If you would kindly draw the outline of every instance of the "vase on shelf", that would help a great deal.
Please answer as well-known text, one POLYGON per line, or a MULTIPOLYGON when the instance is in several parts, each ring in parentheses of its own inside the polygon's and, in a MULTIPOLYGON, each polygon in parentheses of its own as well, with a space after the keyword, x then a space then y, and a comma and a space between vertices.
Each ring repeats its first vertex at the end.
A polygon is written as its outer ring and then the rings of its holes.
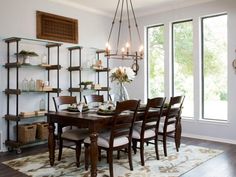
POLYGON ((22 91, 29 91, 29 82, 26 78, 22 80, 22 91))
POLYGON ((36 89, 36 87, 35 80, 33 80, 32 77, 28 84, 29 86, 28 87, 29 91, 35 91, 36 89))
POLYGON ((119 82, 118 87, 119 85, 118 96, 118 101, 122 101, 129 100, 129 97, 128 92, 123 82, 119 82))

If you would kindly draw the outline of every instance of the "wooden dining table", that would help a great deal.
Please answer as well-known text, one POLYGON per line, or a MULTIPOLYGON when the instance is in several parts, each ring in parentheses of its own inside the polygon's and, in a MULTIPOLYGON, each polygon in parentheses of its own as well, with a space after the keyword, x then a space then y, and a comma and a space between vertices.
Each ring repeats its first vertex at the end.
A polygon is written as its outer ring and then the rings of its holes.
MULTIPOLYGON (((97 169, 98 153, 97 138, 99 133, 102 129, 107 128, 111 125, 112 118, 111 114, 110 116, 103 116, 99 115, 95 112, 78 113, 62 112, 49 112, 45 115, 47 115, 47 120, 49 124, 49 132, 48 143, 49 155, 50 165, 52 166, 54 165, 55 157, 55 153, 56 137, 54 131, 55 133, 55 123, 58 124, 62 124, 68 126, 76 126, 85 128, 86 126, 89 130, 91 143, 90 147, 91 169, 91 177, 93 177, 97 176, 97 169)), ((137 113, 136 121, 138 121, 142 120, 142 116, 145 112, 141 111, 137 113)))

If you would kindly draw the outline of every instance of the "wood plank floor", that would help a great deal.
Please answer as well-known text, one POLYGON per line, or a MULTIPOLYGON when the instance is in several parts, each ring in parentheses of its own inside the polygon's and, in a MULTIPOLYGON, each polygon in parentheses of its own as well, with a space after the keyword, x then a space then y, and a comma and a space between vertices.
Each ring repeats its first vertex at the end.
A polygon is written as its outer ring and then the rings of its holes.
MULTIPOLYGON (((182 138, 182 143, 190 145, 203 146, 201 147, 214 148, 219 149, 224 151, 225 152, 216 157, 212 159, 211 159, 195 168, 184 174, 180 177, 236 177, 236 145, 221 143, 202 140, 187 138, 182 138)), ((47 145, 46 144, 24 149, 22 154, 15 155, 17 153, 13 152, 0 153, 0 162, 2 162, 8 160, 26 156, 40 153, 48 151, 47 150, 47 145)), ((0 177, 27 177, 27 176, 8 167, 0 163, 0 177)))

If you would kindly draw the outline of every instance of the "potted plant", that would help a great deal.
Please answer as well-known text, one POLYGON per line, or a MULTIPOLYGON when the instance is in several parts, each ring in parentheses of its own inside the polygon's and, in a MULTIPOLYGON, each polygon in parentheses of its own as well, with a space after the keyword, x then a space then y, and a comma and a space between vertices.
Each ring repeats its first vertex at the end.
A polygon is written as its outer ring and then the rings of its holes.
POLYGON ((19 56, 23 58, 23 60, 22 64, 29 64, 29 57, 33 57, 38 56, 38 54, 32 51, 21 50, 18 54, 18 56, 19 56))
POLYGON ((84 86, 84 89, 88 89, 87 85, 88 87, 88 85, 92 85, 93 82, 91 81, 84 81, 79 84, 84 86))

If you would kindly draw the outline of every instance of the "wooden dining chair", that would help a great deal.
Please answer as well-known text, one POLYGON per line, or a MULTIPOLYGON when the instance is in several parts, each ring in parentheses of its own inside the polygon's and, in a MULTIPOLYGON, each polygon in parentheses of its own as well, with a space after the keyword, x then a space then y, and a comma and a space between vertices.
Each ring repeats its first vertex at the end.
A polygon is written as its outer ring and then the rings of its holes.
MULTIPOLYGON (((133 125, 136 117, 137 111, 138 106, 140 101, 136 100, 128 100, 121 102, 117 102, 115 113, 112 118, 111 125, 111 129, 108 131, 100 133, 97 140, 98 147, 102 149, 107 151, 108 157, 109 169, 110 173, 110 177, 114 177, 113 170, 113 151, 118 151, 123 149, 127 149, 129 162, 130 170, 133 170, 132 159, 131 145, 132 141, 132 135, 133 125)), ((87 171, 88 167, 88 159, 89 151, 90 139, 89 137, 84 140, 85 146, 85 168, 87 171)))
MULTIPOLYGON (((64 126, 65 128, 66 126, 67 125, 59 124, 58 127, 58 131, 59 149, 58 160, 60 161, 61 159, 63 147, 63 140, 74 142, 76 146, 77 147, 73 148, 70 146, 65 146, 76 150, 76 164, 78 168, 80 165, 80 159, 81 149, 81 145, 86 137, 89 136, 89 132, 88 129, 77 128, 77 127, 68 128, 64 131, 62 131, 64 126)), ((61 110, 60 107, 63 106, 74 104, 77 104, 76 97, 68 96, 60 96, 58 97, 53 97, 56 112, 57 112, 61 110)))
POLYGON ((144 143, 147 142, 154 140, 156 156, 157 160, 159 160, 158 145, 158 130, 160 119, 162 115, 163 106, 166 98, 158 97, 157 98, 149 99, 148 100, 144 114, 142 122, 134 125, 132 137, 133 147, 134 152, 136 155, 137 142, 139 142, 140 146, 140 151, 141 165, 143 166, 145 165, 144 156, 144 143))
POLYGON ((105 102, 104 101, 104 99, 103 95, 84 95, 84 99, 86 104, 101 103, 105 102))
POLYGON ((170 100, 168 107, 165 113, 163 114, 165 115, 163 118, 164 120, 160 122, 158 134, 162 136, 163 146, 164 151, 164 155, 167 156, 167 137, 175 138, 174 139, 177 152, 178 152, 181 142, 181 131, 182 133, 181 118, 182 107, 184 100, 185 96, 173 96, 175 97, 171 97, 170 100))

